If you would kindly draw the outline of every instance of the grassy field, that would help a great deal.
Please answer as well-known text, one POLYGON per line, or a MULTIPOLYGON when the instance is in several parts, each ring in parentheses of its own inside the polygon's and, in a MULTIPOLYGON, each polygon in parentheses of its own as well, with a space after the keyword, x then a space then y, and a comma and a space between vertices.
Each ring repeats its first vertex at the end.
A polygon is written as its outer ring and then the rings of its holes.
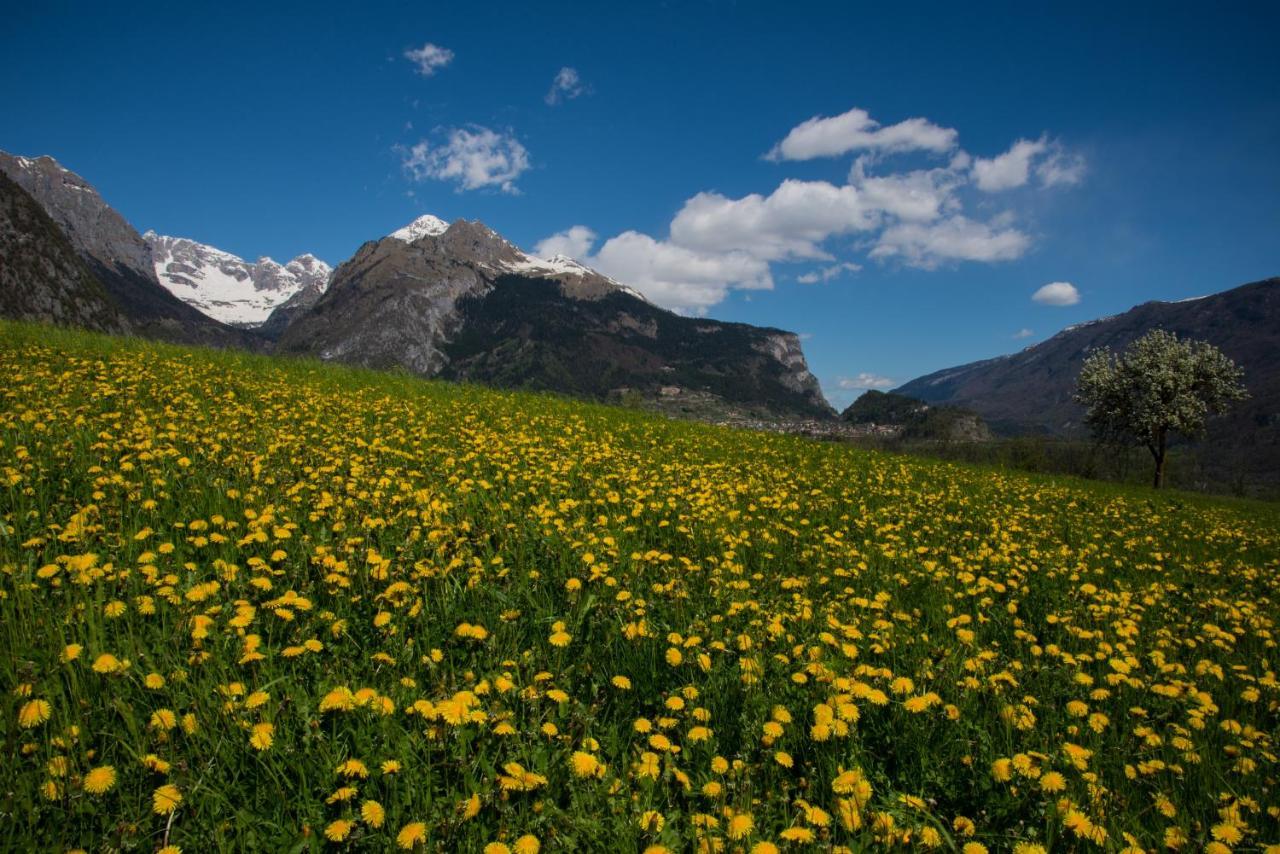
POLYGON ((180 850, 683 851, 867 850, 889 845, 946 850, 1259 850, 1280 842, 1278 631, 1280 516, 1275 506, 1009 473, 665 420, 636 412, 291 362, 0 324, 0 626, 4 760, 0 770, 0 846, 10 850, 180 850))

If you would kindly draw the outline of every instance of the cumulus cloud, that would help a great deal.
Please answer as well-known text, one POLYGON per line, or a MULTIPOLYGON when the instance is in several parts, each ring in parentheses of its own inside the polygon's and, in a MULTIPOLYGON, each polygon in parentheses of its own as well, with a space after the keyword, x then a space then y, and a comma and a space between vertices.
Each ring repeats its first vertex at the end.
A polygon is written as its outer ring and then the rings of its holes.
POLYGON ((1034 334, 1033 330, 1026 328, 1022 328, 1011 336, 1016 340, 1022 340, 1033 336, 1034 334))
MULTIPOLYGON (((959 262, 994 263, 1020 258, 1032 245, 1031 235, 1016 225, 1011 210, 979 221, 966 214, 966 205, 981 191, 995 192, 1036 182, 1046 187, 1077 183, 1084 174, 1084 160, 1048 137, 1016 140, 1007 151, 989 159, 975 159, 958 147, 957 132, 918 117, 885 126, 871 118, 865 110, 854 109, 838 116, 813 118, 794 127, 767 155, 780 162, 857 153, 845 183, 787 178, 770 192, 750 193, 736 198, 708 190, 689 197, 672 218, 665 237, 627 231, 607 240, 596 250, 598 235, 583 224, 544 238, 535 249, 541 255, 565 254, 638 289, 657 304, 685 312, 702 313, 734 291, 773 287, 773 264, 817 261, 792 278, 803 285, 827 282, 859 270, 863 258, 929 270, 959 262), (936 167, 894 171, 883 166, 892 155, 911 152, 939 155, 936 167)), ((552 104, 582 84, 574 69, 565 68, 546 97, 552 104)))
POLYGON ((1085 160, 1081 155, 1066 152, 1056 147, 1036 168, 1036 174, 1043 187, 1066 186, 1076 185, 1082 181, 1086 170, 1085 160))
POLYGON ((801 160, 837 156, 856 150, 866 150, 890 153, 922 150, 937 153, 949 151, 956 145, 957 131, 934 124, 923 118, 911 118, 893 125, 883 126, 862 109, 854 108, 840 115, 831 117, 814 117, 796 126, 765 156, 773 160, 801 160))
POLYGON ((1076 287, 1068 282, 1053 282, 1044 285, 1036 290, 1032 296, 1032 300, 1043 305, 1056 306, 1070 306, 1080 303, 1080 294, 1076 287))
POLYGON ((788 179, 768 197, 754 193, 736 200, 716 193, 702 192, 687 201, 672 221, 670 229, 673 242, 703 251, 741 251, 762 259, 806 258, 823 259, 831 257, 818 245, 833 235, 871 229, 878 224, 876 211, 867 205, 856 187, 835 185, 821 181, 803 181, 788 179))
POLYGON ((511 133, 499 133, 484 127, 474 126, 469 128, 452 128, 447 131, 445 142, 437 144, 422 140, 408 149, 402 151, 403 167, 414 180, 421 181, 429 179, 455 182, 459 191, 495 187, 509 193, 519 192, 513 182, 530 167, 528 151, 511 133))
POLYGON ((589 88, 583 83, 577 70, 571 67, 562 67, 555 77, 549 90, 544 99, 548 105, 556 105, 562 101, 576 98, 589 92, 589 88))
POLYGON ((1014 143, 1010 149, 994 158, 988 159, 977 158, 972 166, 974 182, 978 188, 986 192, 996 192, 1023 186, 1028 181, 1032 159, 1046 150, 1047 144, 1043 139, 1033 141, 1021 139, 1014 143))
POLYGON ((1086 164, 1082 155, 1065 151, 1061 144, 1043 136, 1036 140, 1021 139, 1016 141, 1009 150, 991 159, 976 158, 972 166, 973 183, 982 191, 997 192, 1027 185, 1033 173, 1043 188, 1078 184, 1083 178, 1086 164))
POLYGON ((633 231, 628 231, 606 241, 588 263, 603 273, 638 290, 656 304, 679 311, 700 314, 723 300, 731 289, 772 289, 773 283, 768 263, 745 252, 704 253, 633 231))
POLYGON ((700 315, 725 298, 731 290, 750 290, 771 289, 774 283, 767 262, 743 252, 703 252, 633 231, 626 231, 606 241, 596 253, 591 251, 598 236, 593 230, 583 225, 576 225, 541 240, 534 247, 538 256, 567 255, 640 292, 653 303, 681 313, 700 315))
POLYGON ((440 69, 448 65, 454 58, 454 52, 450 50, 431 43, 426 43, 421 48, 405 50, 404 56, 416 66, 417 73, 424 76, 432 76, 440 69))
POLYGON ((854 377, 839 377, 837 383, 838 387, 843 390, 856 390, 887 389, 896 386, 895 381, 889 378, 862 371, 854 377))
POLYGON ((536 255, 546 258, 563 255, 585 263, 597 238, 596 232, 586 226, 576 225, 568 229, 549 236, 536 244, 534 250, 536 255))
POLYGON ((883 231, 869 253, 871 257, 883 260, 894 259, 901 260, 910 266, 926 269, 934 269, 949 261, 996 262, 1018 258, 1030 247, 1030 237, 1017 229, 1003 224, 1003 220, 987 223, 977 222, 958 214, 930 224, 904 222, 893 225, 883 231))
POLYGON ((867 176, 866 169, 867 159, 859 157, 850 171, 849 182, 860 190, 868 207, 907 221, 930 221, 960 206, 954 194, 963 181, 961 171, 968 166, 967 156, 947 167, 878 176, 867 176))
POLYGON ((861 265, 850 262, 843 262, 804 274, 797 277, 797 282, 804 284, 824 283, 848 273, 856 273, 862 269, 861 265))

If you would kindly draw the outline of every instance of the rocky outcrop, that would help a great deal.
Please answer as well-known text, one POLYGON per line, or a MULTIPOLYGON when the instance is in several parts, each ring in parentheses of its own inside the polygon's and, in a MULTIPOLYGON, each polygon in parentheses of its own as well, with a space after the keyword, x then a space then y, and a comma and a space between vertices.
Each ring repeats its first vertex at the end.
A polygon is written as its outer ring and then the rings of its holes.
POLYGON ((0 316, 21 320, 84 328, 108 333, 128 333, 130 325, 103 286, 93 275, 59 228, 29 194, 4 174, 0 172, 0 316))

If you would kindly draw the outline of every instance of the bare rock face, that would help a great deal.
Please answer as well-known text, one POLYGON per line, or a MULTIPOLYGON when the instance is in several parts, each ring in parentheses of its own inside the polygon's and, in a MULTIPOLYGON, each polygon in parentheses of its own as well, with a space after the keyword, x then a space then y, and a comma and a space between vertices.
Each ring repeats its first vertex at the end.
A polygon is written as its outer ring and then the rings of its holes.
POLYGON ((117 334, 130 332, 130 324, 57 226, 29 194, 4 174, 0 172, 0 316, 21 320, 49 323, 117 334))
POLYGON ((675 384, 721 400, 738 409, 818 417, 833 415, 808 369, 797 337, 784 331, 681 317, 650 304, 635 291, 571 259, 530 257, 482 223, 460 220, 448 226, 433 217, 423 217, 384 239, 366 244, 334 273, 328 292, 289 323, 279 341, 279 350, 375 368, 403 368, 415 373, 500 386, 547 390, 605 400, 619 389, 656 396, 675 384))
POLYGON ((49 156, 27 158, 0 152, 0 168, 41 204, 79 254, 106 267, 120 272, 146 275, 150 269, 150 252, 144 240, 120 214, 106 204, 94 188, 78 175, 64 168, 49 156))

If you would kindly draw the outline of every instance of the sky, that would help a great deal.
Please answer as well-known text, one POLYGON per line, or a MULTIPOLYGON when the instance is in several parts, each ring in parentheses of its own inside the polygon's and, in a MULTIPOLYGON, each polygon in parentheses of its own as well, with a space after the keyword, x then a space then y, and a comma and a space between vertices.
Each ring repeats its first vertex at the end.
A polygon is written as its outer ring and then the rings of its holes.
POLYGON ((679 312, 778 327, 800 333, 810 365, 834 405, 845 406, 866 388, 891 388, 924 373, 1021 349, 1071 324, 1119 312, 1143 301, 1188 299, 1280 273, 1280 4, 1080 4, 1037 15, 1018 5, 790 3, 336 4, 100 4, 47 2, 9 7, 0 41, 0 149, 23 155, 49 154, 90 181, 136 228, 195 239, 247 258, 312 253, 333 264, 424 213, 483 221, 527 251, 571 254, 679 312))

